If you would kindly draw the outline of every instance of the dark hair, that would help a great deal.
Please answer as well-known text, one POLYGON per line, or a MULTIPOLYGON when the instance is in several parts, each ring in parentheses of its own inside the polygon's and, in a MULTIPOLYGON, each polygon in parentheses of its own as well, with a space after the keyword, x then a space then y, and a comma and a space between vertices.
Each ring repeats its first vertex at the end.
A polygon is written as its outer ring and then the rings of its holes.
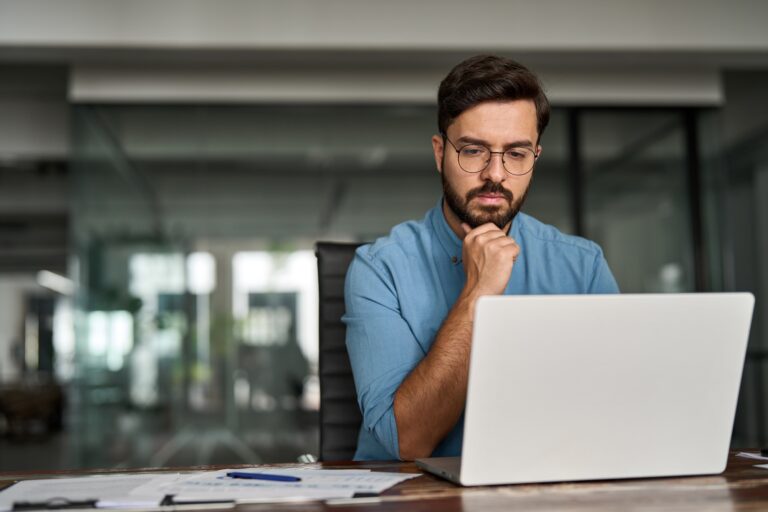
POLYGON ((463 61, 453 68, 440 84, 438 92, 438 127, 441 134, 445 134, 448 127, 461 113, 482 102, 528 99, 533 101, 536 108, 538 137, 540 138, 549 121, 550 105, 537 76, 523 65, 509 58, 490 55, 477 55, 463 61))

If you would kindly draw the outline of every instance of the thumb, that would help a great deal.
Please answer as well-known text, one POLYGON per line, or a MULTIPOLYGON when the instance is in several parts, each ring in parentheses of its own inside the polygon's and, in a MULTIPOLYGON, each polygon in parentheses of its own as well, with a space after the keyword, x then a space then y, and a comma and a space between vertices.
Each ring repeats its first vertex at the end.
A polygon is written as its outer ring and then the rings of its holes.
POLYGON ((464 231, 465 235, 469 233, 473 229, 466 223, 462 222, 461 225, 461 226, 464 231))

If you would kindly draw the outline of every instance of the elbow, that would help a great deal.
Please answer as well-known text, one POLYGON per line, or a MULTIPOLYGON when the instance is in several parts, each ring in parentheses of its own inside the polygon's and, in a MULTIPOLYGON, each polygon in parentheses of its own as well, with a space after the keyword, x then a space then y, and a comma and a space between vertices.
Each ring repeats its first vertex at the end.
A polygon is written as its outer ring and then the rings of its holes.
POLYGON ((404 461, 412 461, 418 458, 422 458, 429 457, 432 453, 434 447, 425 442, 414 439, 414 436, 407 435, 407 432, 403 432, 404 435, 400 435, 399 431, 398 440, 399 458, 404 461))
POLYGON ((411 414, 412 409, 404 406, 400 390, 395 396, 394 405, 395 424, 397 433, 397 446, 399 459, 405 461, 410 461, 420 458, 429 457, 437 444, 431 438, 429 428, 411 414))
POLYGON ((405 399, 402 387, 396 392, 394 401, 395 427, 397 431, 397 447, 400 460, 410 461, 431 456, 440 439, 435 439, 435 429, 426 424, 420 416, 422 411, 419 407, 412 405, 413 401, 409 402, 405 399))

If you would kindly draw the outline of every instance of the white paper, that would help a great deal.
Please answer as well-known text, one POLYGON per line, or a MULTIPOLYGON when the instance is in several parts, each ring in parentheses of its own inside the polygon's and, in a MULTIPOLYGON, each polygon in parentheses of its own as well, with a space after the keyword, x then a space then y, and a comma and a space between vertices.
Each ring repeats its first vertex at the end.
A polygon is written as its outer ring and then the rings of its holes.
POLYGON ((57 498, 62 498, 72 501, 98 500, 97 506, 111 505, 117 508, 127 503, 135 504, 140 502, 142 506, 157 506, 163 498, 163 494, 152 494, 132 495, 131 491, 151 481, 161 482, 167 485, 180 479, 182 475, 176 474, 132 474, 130 475, 105 475, 68 478, 42 479, 24 480, 17 483, 0 491, 0 509, 11 509, 14 503, 19 501, 36 502, 42 502, 57 498))
POLYGON ((761 455, 757 453, 745 452, 740 452, 735 455, 740 457, 753 459, 757 460, 768 461, 768 457, 761 456, 761 455))
POLYGON ((118 509, 123 508, 135 509, 142 508, 149 508, 158 506, 158 500, 154 499, 144 499, 144 500, 128 497, 116 501, 114 500, 98 500, 96 506, 98 508, 118 509))
POLYGON ((225 489, 205 486, 196 487, 186 487, 178 494, 174 496, 174 502, 179 504, 190 503, 224 501, 234 501, 238 503, 251 503, 285 501, 306 501, 323 500, 335 498, 350 498, 354 495, 354 491, 334 489, 312 489, 290 488, 262 487, 257 489, 244 487, 239 489, 229 488, 225 489))
MULTIPOLYGON (((250 503, 266 501, 299 500, 317 500, 337 498, 351 498, 357 493, 379 493, 396 484, 419 475, 415 474, 373 472, 369 470, 282 469, 278 468, 255 468, 250 470, 234 469, 200 473, 164 488, 164 494, 173 494, 175 502, 231 500, 250 503), (300 477, 300 482, 284 482, 265 480, 255 480, 227 477, 226 473, 232 471, 262 473, 300 477)), ((146 487, 137 489, 136 492, 144 493, 151 492, 153 484, 149 483, 146 487)))
POLYGON ((400 482, 419 476, 415 474, 374 472, 366 469, 338 470, 308 469, 255 468, 247 470, 238 469, 182 474, 144 474, 29 480, 19 482, 0 492, 0 512, 11 510, 14 502, 21 501, 41 502, 56 498, 80 501, 94 499, 99 508, 144 508, 157 506, 166 495, 173 495, 176 503, 234 501, 246 503, 339 499, 351 498, 357 493, 379 493, 400 482), (300 477, 299 482, 284 482, 233 478, 225 476, 228 471, 250 472, 300 477))
POLYGON ((299 489, 348 489, 354 492, 371 493, 379 493, 403 481, 419 476, 421 474, 394 473, 362 471, 299 469, 256 468, 251 470, 237 470, 241 472, 265 473, 278 475, 293 476, 301 478, 301 482, 277 482, 265 480, 254 480, 234 479, 226 476, 226 473, 234 470, 223 470, 200 475, 184 482, 188 484, 200 481, 211 482, 215 481, 224 482, 228 485, 238 485, 238 482, 246 482, 256 487, 277 487, 282 488, 291 487, 299 489))
MULTIPOLYGON (((354 488, 355 492, 366 493, 380 493, 402 482, 421 476, 421 473, 378 472, 372 471, 367 473, 349 474, 345 474, 337 470, 320 470, 320 472, 308 474, 307 481, 313 481, 320 485, 332 485, 338 487, 343 487, 348 486, 354 488)), ((306 480, 303 472, 301 476, 304 482, 306 480)))

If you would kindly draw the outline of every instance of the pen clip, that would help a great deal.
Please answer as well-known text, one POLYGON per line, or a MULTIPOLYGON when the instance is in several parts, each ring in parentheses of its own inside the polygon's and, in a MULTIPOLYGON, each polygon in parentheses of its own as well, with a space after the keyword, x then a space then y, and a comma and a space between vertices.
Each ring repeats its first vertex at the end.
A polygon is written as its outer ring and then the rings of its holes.
POLYGON ((35 510, 55 510, 66 509, 89 508, 96 508, 97 499, 76 500, 72 500, 62 497, 49 498, 51 499, 38 502, 22 501, 18 502, 14 502, 12 510, 14 511, 35 510))

